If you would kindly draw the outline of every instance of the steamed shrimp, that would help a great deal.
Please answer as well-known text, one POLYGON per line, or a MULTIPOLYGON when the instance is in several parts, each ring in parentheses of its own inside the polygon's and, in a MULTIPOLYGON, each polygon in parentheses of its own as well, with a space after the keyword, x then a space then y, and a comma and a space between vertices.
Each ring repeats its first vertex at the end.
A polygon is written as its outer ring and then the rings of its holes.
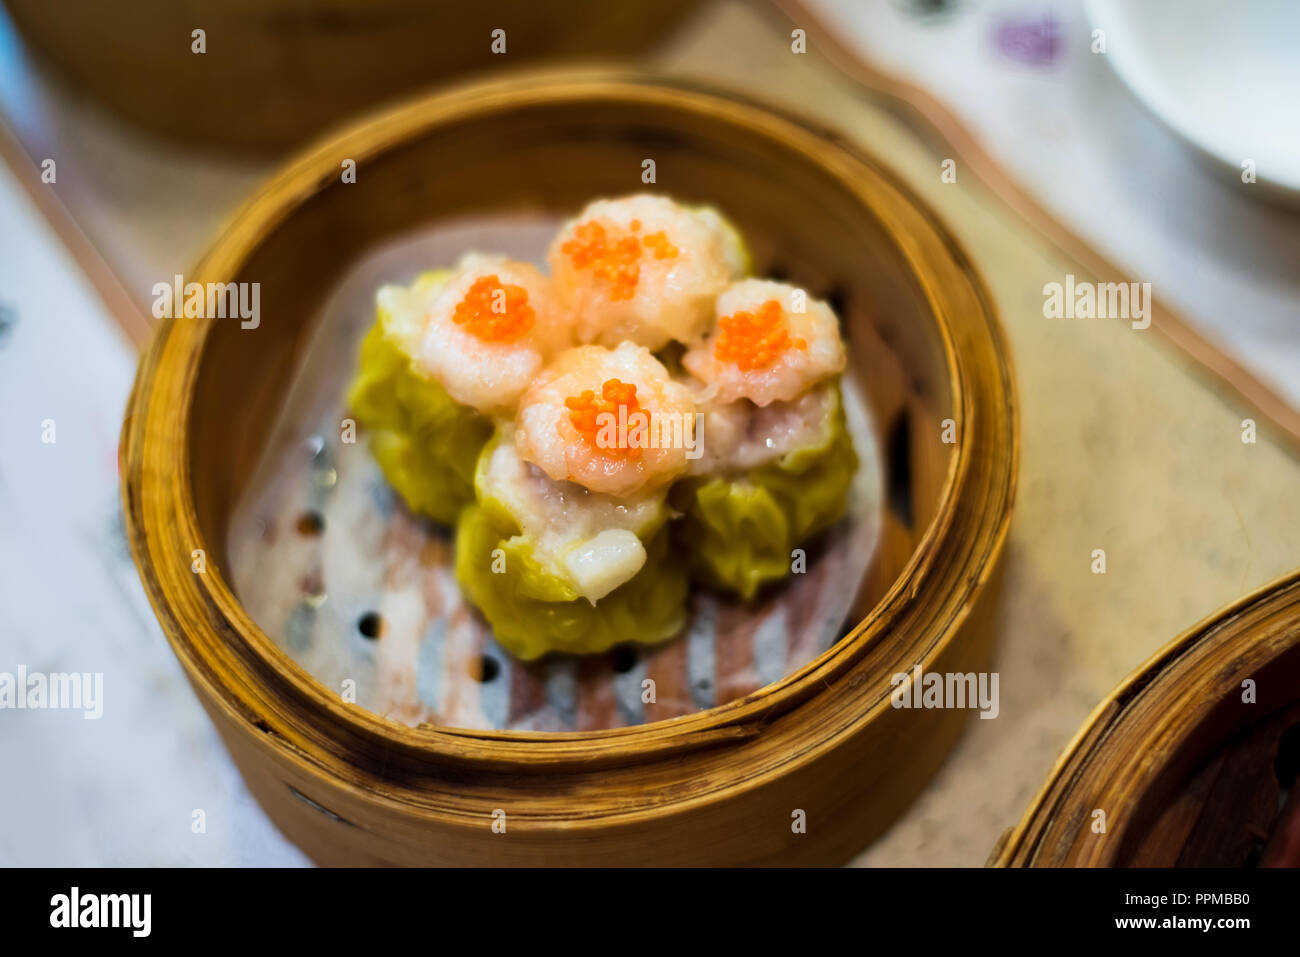
POLYGON ((457 402, 491 414, 512 415, 521 394, 548 359, 571 342, 572 327, 554 298, 549 280, 532 265, 497 256, 469 253, 443 283, 420 306, 425 310, 418 346, 412 358, 418 368, 435 378, 457 402))
POLYGON ((713 210, 686 208, 664 197, 640 194, 620 199, 595 201, 562 228, 550 250, 549 259, 557 293, 573 312, 579 340, 613 346, 627 339, 656 350, 671 340, 694 341, 709 326, 713 300, 729 282, 743 274, 746 254, 736 232, 713 210))
POLYGON ((687 447, 695 443, 695 406, 688 388, 672 380, 664 366, 645 348, 626 341, 613 350, 594 345, 580 346, 561 353, 522 396, 516 420, 516 444, 520 456, 543 470, 551 479, 573 481, 592 491, 624 498, 665 485, 687 469, 687 447))
POLYGON ((684 368, 703 384, 703 393, 710 401, 724 404, 745 398, 758 406, 794 399, 818 382, 844 371, 846 356, 836 317, 826 304, 785 283, 747 278, 730 286, 716 298, 716 325, 703 343, 688 350, 682 361, 684 368))

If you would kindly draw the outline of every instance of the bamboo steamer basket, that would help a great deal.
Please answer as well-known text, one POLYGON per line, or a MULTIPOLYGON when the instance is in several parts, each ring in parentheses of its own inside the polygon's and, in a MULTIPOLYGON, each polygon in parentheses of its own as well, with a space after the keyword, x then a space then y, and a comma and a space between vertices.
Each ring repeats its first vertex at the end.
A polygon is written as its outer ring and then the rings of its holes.
MULTIPOLYGON (((1021 822, 1005 836, 990 858, 991 865, 1019 867, 1106 866, 1241 866, 1259 859, 1249 844, 1266 845, 1269 824, 1278 814, 1278 790, 1296 783, 1271 779, 1285 730, 1300 727, 1300 569, 1222 609, 1165 646, 1100 704, 1060 759, 1021 822), (1215 783, 1232 785, 1234 774, 1245 785, 1213 793, 1215 783), (1105 813, 1105 832, 1094 828, 1098 810, 1105 813), (1243 776, 1252 765, 1267 773, 1243 776)), ((1293 732, 1289 747, 1300 751, 1293 732)))
POLYGON ((919 664, 933 671, 985 671, 994 652, 989 614, 1014 492, 1018 452, 1014 392, 1006 345, 987 293, 956 241, 892 174, 842 140, 743 99, 635 74, 587 71, 535 75, 462 88, 387 111, 304 153, 248 203, 188 279, 261 282, 262 322, 244 331, 236 320, 164 320, 139 369, 125 424, 121 456, 127 525, 138 568, 168 638, 254 795, 285 834, 325 864, 669 865, 842 863, 884 829, 932 776, 962 729, 965 711, 899 711, 890 705, 891 676, 919 664), (345 703, 299 668, 245 613, 224 572, 227 516, 254 467, 330 277, 374 244, 443 216, 541 207, 570 213, 594 197, 641 190, 642 160, 656 158, 659 191, 722 208, 748 237, 759 275, 778 272, 836 303, 844 318, 850 362, 880 432, 886 483, 882 536, 842 640, 802 669, 741 699, 672 720, 597 732, 535 733, 402 726, 345 703), (339 182, 343 158, 357 160, 357 183, 339 182), (208 555, 206 574, 190 570, 196 547, 208 555), (505 812, 505 834, 492 830, 497 811, 505 812), (945 419, 960 438, 944 444, 945 419), (802 810, 807 833, 791 825, 802 810))
POLYGON ((698 0, 659 0, 603 5, 598 17, 581 0, 498 0, 492 4, 445 0, 133 0, 128 4, 75 0, 2 0, 25 43, 67 83, 133 124, 170 139, 220 150, 275 152, 297 145, 356 112, 439 81, 477 71, 497 70, 532 61, 590 56, 617 59, 643 50, 678 25, 698 0), (205 30, 206 53, 192 52, 193 30, 205 30), (505 55, 492 51, 493 30, 505 30, 505 55))

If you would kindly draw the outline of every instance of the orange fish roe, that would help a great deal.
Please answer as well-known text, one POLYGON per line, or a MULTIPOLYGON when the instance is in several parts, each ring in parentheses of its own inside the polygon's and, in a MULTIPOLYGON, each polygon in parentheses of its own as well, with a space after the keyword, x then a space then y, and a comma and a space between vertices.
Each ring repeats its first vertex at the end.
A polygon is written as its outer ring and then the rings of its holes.
POLYGON ((641 411, 636 395, 637 386, 612 377, 603 383, 599 397, 589 388, 578 395, 566 398, 565 404, 568 409, 571 423, 591 446, 611 455, 635 459, 640 457, 640 448, 628 446, 623 447, 599 443, 599 433, 608 420, 602 420, 602 416, 607 413, 618 418, 620 407, 626 409, 623 422, 631 421, 634 413, 641 411))
POLYGON ((529 305, 527 292, 523 287, 513 284, 503 285, 496 274, 477 278, 463 299, 456 305, 453 316, 454 322, 465 326, 466 330, 484 342, 511 342, 532 329, 536 311, 529 305))
MULTIPOLYGON (((611 241, 605 228, 601 223, 593 220, 575 227, 573 237, 562 243, 561 252, 567 255, 576 269, 590 269, 594 277, 606 280, 611 284, 610 298, 614 301, 631 299, 640 278, 639 264, 646 249, 652 250, 655 259, 673 259, 680 253, 664 232, 658 231, 641 238, 631 235, 611 241)), ((631 232, 639 232, 642 225, 639 219, 630 223, 631 232)))
POLYGON ((768 367, 790 348, 806 350, 807 344, 802 338, 792 338, 779 301, 774 299, 765 302, 754 312, 738 311, 732 315, 720 317, 718 321, 719 331, 714 347, 714 355, 720 361, 734 363, 742 372, 768 367))
POLYGON ((673 245, 664 232, 660 231, 645 236, 642 242, 644 246, 653 250, 656 259, 668 259, 675 258, 678 254, 678 249, 673 245))

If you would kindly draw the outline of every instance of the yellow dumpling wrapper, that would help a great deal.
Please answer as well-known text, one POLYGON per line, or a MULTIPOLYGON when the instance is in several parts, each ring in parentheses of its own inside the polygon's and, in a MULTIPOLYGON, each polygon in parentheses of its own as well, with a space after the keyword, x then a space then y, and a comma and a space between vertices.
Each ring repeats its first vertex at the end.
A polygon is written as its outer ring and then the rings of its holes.
POLYGON ((650 644, 667 641, 684 627, 688 583, 684 569, 669 555, 670 537, 668 526, 660 526, 645 544, 647 559, 640 572, 594 603, 577 595, 572 585, 549 571, 535 556, 533 546, 516 525, 511 525, 498 509, 476 503, 462 512, 456 535, 456 576, 466 597, 478 608, 492 627, 496 640, 518 659, 533 660, 549 652, 588 654, 603 652, 624 642, 650 644))
POLYGON ((529 497, 536 489, 508 466, 502 474, 494 465, 510 461, 514 438, 504 427, 479 455, 475 478, 476 502, 462 513, 456 536, 456 575, 464 595, 477 607, 491 625, 498 642, 515 656, 530 661, 550 652, 588 654, 604 652, 621 643, 657 643, 674 637, 684 626, 688 583, 686 571, 670 556, 671 536, 667 527, 668 511, 662 497, 629 506, 621 521, 606 526, 608 502, 570 508, 591 509, 586 514, 552 515, 550 532, 544 528, 547 496, 529 497), (632 538, 646 559, 634 574, 595 600, 583 595, 571 573, 570 559, 611 533, 632 538), (538 506, 541 512, 522 513, 538 506))
MULTIPOLYGON (((358 369, 348 393, 348 403, 358 422, 370 432, 370 448, 386 479, 411 509, 445 524, 454 524, 462 509, 474 500, 474 466, 493 429, 491 420, 474 409, 456 403, 438 382, 420 372, 413 366, 407 345, 397 331, 393 314, 381 306, 360 350, 358 369)), ((447 280, 449 269, 422 273, 412 290, 426 293, 447 280)))
POLYGON ((826 438, 821 443, 792 451, 769 463, 739 475, 690 477, 679 481, 670 494, 670 504, 683 514, 677 528, 679 552, 690 564, 692 576, 700 582, 750 599, 766 584, 783 579, 791 573, 793 550, 840 519, 846 510, 848 492, 859 463, 845 419, 841 400, 836 406, 826 438))

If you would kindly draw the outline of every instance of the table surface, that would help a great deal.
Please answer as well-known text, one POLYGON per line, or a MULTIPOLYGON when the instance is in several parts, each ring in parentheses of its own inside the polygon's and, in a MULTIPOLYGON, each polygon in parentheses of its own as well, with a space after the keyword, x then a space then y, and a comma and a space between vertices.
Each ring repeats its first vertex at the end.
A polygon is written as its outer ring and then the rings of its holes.
MULTIPOLYGON (((1078 0, 942 4, 949 12, 923 15, 930 3, 813 0, 808 4, 849 45, 879 69, 925 89, 952 110, 988 153, 1052 214, 1137 281, 1151 282, 1153 294, 1194 322, 1203 335, 1240 360, 1293 405, 1300 405, 1300 211, 1265 204, 1239 177, 1206 164, 1136 100, 1109 67, 1104 54, 1093 54, 1087 41, 1092 29, 1078 0)), ((1111 32, 1110 43, 1125 41, 1111 32)))
MULTIPOLYGON (((84 272, 9 169, 0 170, 0 429, 0 670, 103 672, 106 707, 99 721, 76 713, 0 712, 0 761, 20 771, 1 799, 0 864, 299 864, 307 862, 268 822, 248 793, 194 697, 154 620, 125 547, 118 500, 115 443, 136 359, 84 272), (45 420, 55 421, 56 442, 41 441, 45 420)), ((1300 216, 1262 204, 1199 162, 1131 97, 1100 58, 1059 43, 1060 31, 1078 31, 1084 19, 1078 2, 956 4, 935 14, 930 3, 813 0, 808 5, 870 62, 930 92, 954 111, 995 158, 1063 222, 1165 299, 1294 403, 1300 403, 1300 336, 1293 331, 1300 299, 1300 216)), ((60 157, 61 197, 130 297, 144 303, 157 276, 188 265, 231 207, 271 168, 266 163, 233 164, 142 141, 65 92, 13 49, 14 39, 0 18, 0 113, 29 149, 60 157)), ((971 848, 940 853, 921 804, 864 862, 980 864, 984 858, 971 848)))

